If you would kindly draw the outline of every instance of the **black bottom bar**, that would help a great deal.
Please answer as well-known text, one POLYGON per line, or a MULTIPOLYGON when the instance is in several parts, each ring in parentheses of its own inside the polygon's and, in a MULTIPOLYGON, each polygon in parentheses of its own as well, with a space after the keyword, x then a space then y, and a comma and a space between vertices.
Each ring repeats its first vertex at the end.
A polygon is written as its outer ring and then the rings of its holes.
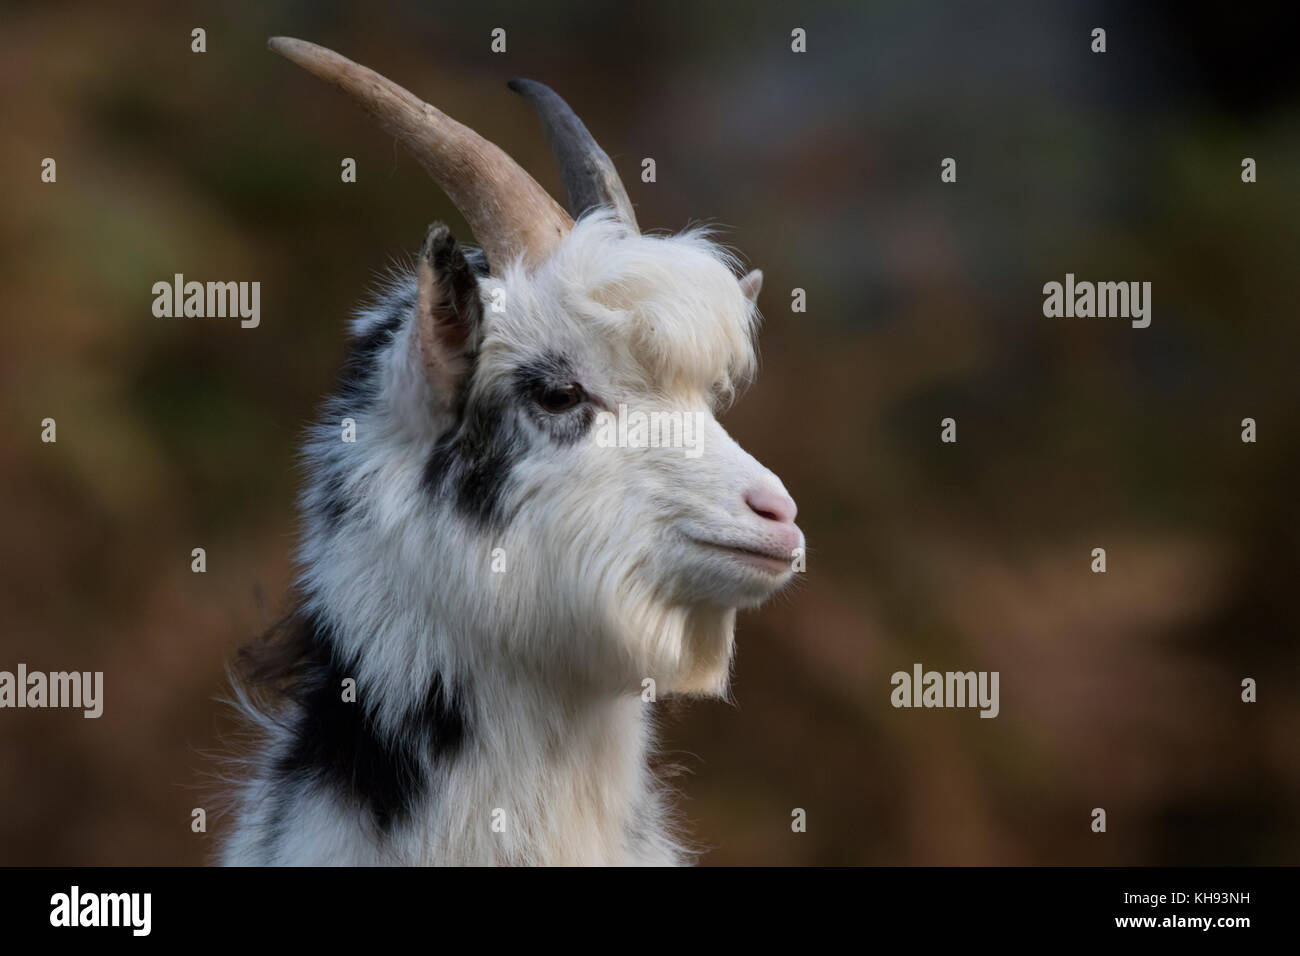
POLYGON ((644 938, 664 945, 692 925, 728 937, 784 931, 811 939, 848 935, 849 940, 901 936, 930 944, 938 940, 996 941, 1108 938, 1174 943, 1205 939, 1228 945, 1261 932, 1270 935, 1286 931, 1299 882, 1296 868, 1221 868, 877 869, 633 871, 350 870, 90 869, 0 869, 0 913, 6 941, 76 936, 79 944, 148 938, 173 942, 341 942, 349 937, 376 940, 395 932, 417 932, 428 945, 443 945, 445 932, 477 932, 497 943, 502 932, 545 933, 551 938, 621 941, 644 938))

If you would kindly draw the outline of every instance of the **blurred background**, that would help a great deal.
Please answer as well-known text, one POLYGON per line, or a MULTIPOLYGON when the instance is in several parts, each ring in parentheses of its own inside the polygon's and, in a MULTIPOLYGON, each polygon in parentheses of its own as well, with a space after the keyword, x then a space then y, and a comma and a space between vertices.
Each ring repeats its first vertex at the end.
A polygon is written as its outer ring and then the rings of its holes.
POLYGON ((905 2, 840 4, 626 2, 7 3, 0 17, 5 214, 0 219, 0 573, 0 669, 104 670, 106 707, 99 721, 59 711, 0 711, 0 864, 198 864, 210 858, 221 829, 189 830, 232 716, 217 702, 235 649, 279 616, 292 575, 296 442, 343 356, 345 319, 389 262, 414 252, 432 219, 469 236, 462 218, 413 161, 345 99, 264 49, 269 34, 317 40, 394 78, 496 141, 562 197, 538 122, 504 82, 517 74, 544 80, 571 101, 623 172, 643 226, 674 230, 706 220, 765 274, 762 376, 723 423, 792 490, 812 549, 807 572, 789 593, 740 623, 733 701, 664 706, 663 740, 685 816, 708 864, 1256 864, 1300 862, 1300 685, 1295 584, 1300 563, 1300 411, 1294 367, 1300 339, 1300 92, 1289 12, 1180 3, 905 2), (891 708, 889 675, 912 667, 1001 672, 1001 715, 891 708), (262 282, 260 329, 231 320, 154 318, 151 285, 174 275, 262 282), (1082 279, 1151 281, 1154 321, 1043 318, 1041 286, 1069 272, 1082 279), (940 419, 957 419, 958 444, 939 443, 940 419), (1090 573, 1092 548, 1107 548, 1108 574, 1090 573), (507 29, 508 53, 489 53, 492 28, 507 29), (640 158, 656 158, 658 182, 640 183, 640 158), (357 159, 358 183, 340 183, 341 158, 357 159), (1259 681, 1259 703, 1240 702, 1243 677, 1259 681), (1258 420, 1258 444, 1241 443, 1242 417, 1258 420), (1091 808, 1108 810, 1108 833, 1090 832, 1091 808), (39 441, 44 417, 58 420, 58 444, 39 441), (45 156, 57 158, 57 184, 39 182, 45 156), (792 28, 807 29, 807 54, 790 52, 792 28), (1089 52, 1095 26, 1107 29, 1108 53, 1089 52), (940 183, 942 158, 956 158, 958 182, 940 183), (207 548, 208 573, 190 573, 195 546, 207 548), (1241 183, 1244 156, 1258 160, 1258 183, 1241 183), (207 30, 207 53, 190 53, 192 28, 207 30), (791 313, 792 288, 807 290, 807 313, 791 313), (794 807, 807 810, 807 833, 790 832, 794 807))

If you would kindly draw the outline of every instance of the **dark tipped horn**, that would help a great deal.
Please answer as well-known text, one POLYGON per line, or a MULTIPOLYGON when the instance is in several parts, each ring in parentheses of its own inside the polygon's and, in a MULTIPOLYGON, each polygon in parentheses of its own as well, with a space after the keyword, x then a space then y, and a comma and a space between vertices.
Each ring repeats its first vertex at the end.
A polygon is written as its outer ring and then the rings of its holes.
POLYGON ((602 150, 581 120, 561 97, 546 85, 529 79, 517 78, 508 83, 509 88, 525 97, 540 117, 550 146, 559 164, 567 195, 569 213, 575 218, 594 207, 609 207, 634 231, 639 231, 633 207, 621 180, 609 156, 602 150))

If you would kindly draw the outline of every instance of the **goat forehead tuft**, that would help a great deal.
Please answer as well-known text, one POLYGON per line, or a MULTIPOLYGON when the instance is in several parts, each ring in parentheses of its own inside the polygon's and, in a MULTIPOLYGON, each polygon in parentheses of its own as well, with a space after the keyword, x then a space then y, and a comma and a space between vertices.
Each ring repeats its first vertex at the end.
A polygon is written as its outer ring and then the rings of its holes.
POLYGON ((741 291, 734 270, 734 257, 699 229, 672 236, 635 236, 602 212, 583 217, 548 262, 529 277, 518 271, 507 273, 508 298, 523 307, 511 312, 519 323, 536 323, 530 328, 500 328, 501 337, 534 350, 554 349, 558 336, 585 349, 595 349, 623 375, 635 377, 654 390, 692 393, 733 390, 751 379, 757 362, 753 342, 757 315, 741 291))

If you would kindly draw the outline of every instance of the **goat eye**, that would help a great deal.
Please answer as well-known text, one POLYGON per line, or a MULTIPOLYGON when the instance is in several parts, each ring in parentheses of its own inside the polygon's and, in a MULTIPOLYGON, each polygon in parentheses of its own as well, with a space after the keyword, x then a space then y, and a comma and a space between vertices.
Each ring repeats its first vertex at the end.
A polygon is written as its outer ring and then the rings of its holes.
POLYGON ((581 386, 574 384, 559 387, 545 388, 537 394, 537 402, 540 407, 549 413, 555 414, 570 410, 585 401, 585 393, 581 386))

